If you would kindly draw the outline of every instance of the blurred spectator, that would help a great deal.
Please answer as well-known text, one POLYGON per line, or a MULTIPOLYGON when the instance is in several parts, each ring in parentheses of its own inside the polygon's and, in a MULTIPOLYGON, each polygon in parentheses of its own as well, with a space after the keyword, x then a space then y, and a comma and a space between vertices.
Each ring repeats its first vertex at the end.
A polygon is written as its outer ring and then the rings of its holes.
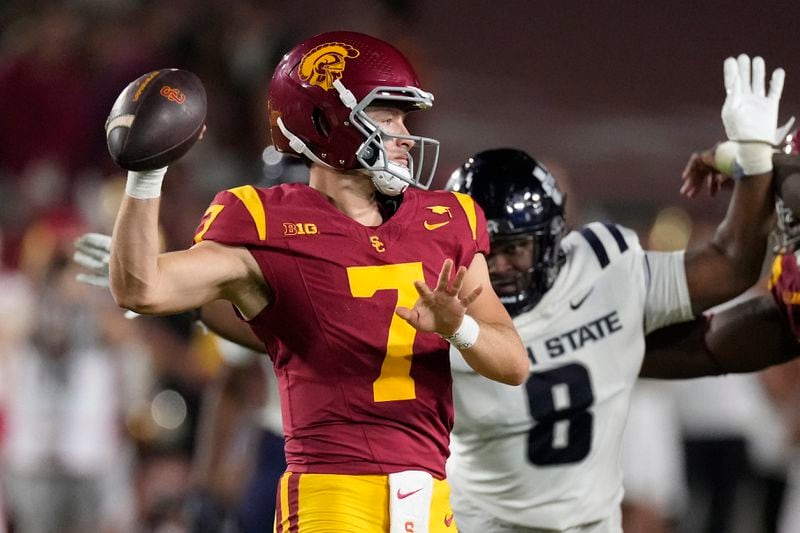
POLYGON ((8 418, 4 461, 11 514, 20 531, 35 533, 57 531, 129 531, 134 522, 132 494, 130 490, 131 456, 123 429, 127 406, 134 396, 124 393, 135 384, 123 361, 126 357, 143 361, 142 353, 125 352, 123 345, 111 344, 104 328, 113 324, 98 318, 114 308, 108 295, 100 295, 74 281, 75 270, 64 256, 55 254, 44 271, 30 336, 15 346, 6 344, 3 387, 8 418))
POLYGON ((623 512, 623 530, 627 533, 666 533, 675 530, 675 525, 687 506, 687 489, 685 476, 681 429, 672 389, 669 383, 640 379, 634 388, 630 409, 622 443, 622 464, 625 492, 622 506, 623 512))

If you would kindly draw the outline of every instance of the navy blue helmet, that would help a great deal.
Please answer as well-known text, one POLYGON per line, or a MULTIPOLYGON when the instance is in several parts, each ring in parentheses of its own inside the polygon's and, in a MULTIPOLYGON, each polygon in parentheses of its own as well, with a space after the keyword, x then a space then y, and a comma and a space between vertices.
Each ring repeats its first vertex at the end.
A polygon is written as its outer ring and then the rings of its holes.
POLYGON ((469 194, 484 210, 493 253, 512 242, 529 237, 533 243, 533 257, 531 269, 517 280, 514 294, 497 290, 502 302, 511 315, 515 316, 534 307, 552 285, 565 259, 559 243, 565 232, 564 204, 565 196, 558 188, 552 175, 546 167, 521 150, 505 148, 479 152, 467 160, 451 177, 445 189, 469 194))

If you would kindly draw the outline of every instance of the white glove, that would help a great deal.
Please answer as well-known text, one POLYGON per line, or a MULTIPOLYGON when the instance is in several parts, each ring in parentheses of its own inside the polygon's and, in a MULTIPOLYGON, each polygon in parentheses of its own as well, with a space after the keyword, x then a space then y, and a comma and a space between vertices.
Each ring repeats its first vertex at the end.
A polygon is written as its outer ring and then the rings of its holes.
MULTIPOLYGON (((75 276, 77 281, 102 288, 109 288, 109 265, 112 236, 98 233, 87 233, 82 235, 74 242, 75 249, 73 260, 79 265, 88 269, 91 273, 79 273, 75 276)), ((141 315, 126 309, 125 317, 130 319, 141 315)))
POLYGON ((784 70, 780 68, 773 70, 768 95, 765 90, 765 66, 762 57, 754 57, 752 64, 748 55, 742 54, 736 59, 729 57, 724 61, 724 83, 727 96, 722 108, 721 115, 728 139, 737 142, 736 159, 743 175, 763 174, 772 170, 772 146, 778 143, 778 137, 784 136, 793 123, 793 118, 782 128, 778 129, 778 115, 780 98, 782 93, 785 75, 784 70))
POLYGON ((97 233, 86 233, 79 237, 74 243, 75 249, 73 256, 73 260, 79 265, 88 269, 91 273, 80 273, 76 275, 76 279, 81 282, 91 285, 105 288, 109 288, 109 265, 111 242, 111 236, 97 233))
POLYGON ((769 94, 765 94, 765 66, 762 57, 755 57, 752 62, 752 80, 751 76, 751 61, 747 55, 742 54, 736 59, 729 57, 724 61, 724 83, 727 96, 723 105, 721 115, 728 139, 734 141, 762 142, 769 144, 775 143, 775 136, 778 129, 778 110, 786 73, 780 68, 774 70, 770 83, 769 94))

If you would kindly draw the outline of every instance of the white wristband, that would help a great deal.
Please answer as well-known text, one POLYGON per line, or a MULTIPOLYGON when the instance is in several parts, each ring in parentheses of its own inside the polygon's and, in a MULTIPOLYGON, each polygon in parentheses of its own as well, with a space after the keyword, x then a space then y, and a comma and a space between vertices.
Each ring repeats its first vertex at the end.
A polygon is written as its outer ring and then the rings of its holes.
POLYGON ((168 167, 161 168, 148 171, 129 171, 127 175, 127 181, 125 191, 129 196, 139 199, 147 199, 160 197, 161 191, 161 186, 168 167))
POLYGON ((773 148, 770 144, 759 142, 740 142, 738 149, 737 162, 744 176, 764 174, 772 171, 773 167, 772 159, 773 153, 773 148))
POLYGON ((463 321, 457 330, 451 336, 443 336, 441 337, 459 350, 462 350, 470 348, 476 343, 480 332, 480 328, 477 322, 469 315, 464 315, 463 321))

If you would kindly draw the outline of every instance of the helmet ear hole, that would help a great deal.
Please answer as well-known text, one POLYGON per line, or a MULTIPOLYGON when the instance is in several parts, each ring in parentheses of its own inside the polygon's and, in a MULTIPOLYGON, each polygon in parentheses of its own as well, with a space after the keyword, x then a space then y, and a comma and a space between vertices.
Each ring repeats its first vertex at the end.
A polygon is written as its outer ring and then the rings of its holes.
POLYGON ((322 111, 319 107, 315 107, 312 113, 312 119, 315 129, 319 135, 328 138, 330 133, 330 125, 327 119, 322 111))
POLYGON ((367 144, 361 148, 359 152, 359 156, 365 160, 366 164, 371 166, 375 164, 377 160, 379 155, 379 151, 369 144, 367 144))

